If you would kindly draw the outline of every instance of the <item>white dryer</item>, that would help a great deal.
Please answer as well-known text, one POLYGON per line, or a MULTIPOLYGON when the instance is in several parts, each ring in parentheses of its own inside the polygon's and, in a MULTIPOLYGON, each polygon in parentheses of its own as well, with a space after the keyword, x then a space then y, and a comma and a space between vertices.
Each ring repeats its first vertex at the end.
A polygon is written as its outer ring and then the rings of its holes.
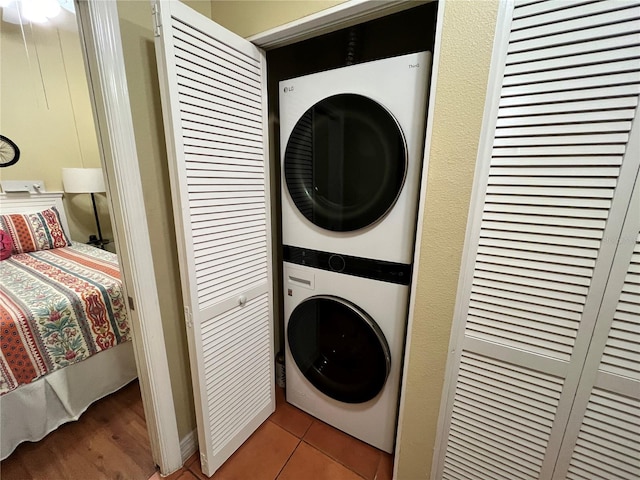
POLYGON ((343 263, 344 272, 351 273, 353 268, 379 272, 365 278, 330 271, 329 262, 331 256, 307 258, 312 267, 284 262, 284 298, 286 357, 286 400, 290 403, 331 425, 361 440, 389 453, 393 451, 397 418, 400 382, 406 323, 409 288, 406 284, 381 281, 381 278, 397 278, 391 271, 397 266, 382 262, 378 267, 354 266, 348 257, 343 263))
POLYGON ((282 188, 282 244, 295 247, 409 264, 412 258, 426 116, 427 88, 431 64, 431 52, 422 52, 349 66, 280 82, 280 113, 282 188))

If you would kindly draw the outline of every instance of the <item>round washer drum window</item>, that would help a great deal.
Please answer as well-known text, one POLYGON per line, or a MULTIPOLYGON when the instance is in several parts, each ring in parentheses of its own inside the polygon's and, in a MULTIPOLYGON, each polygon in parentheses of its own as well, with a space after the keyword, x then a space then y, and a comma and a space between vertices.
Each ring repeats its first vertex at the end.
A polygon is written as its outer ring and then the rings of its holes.
POLYGON ((319 390, 330 397, 346 403, 361 403, 371 400, 382 390, 389 373, 391 361, 388 345, 380 328, 368 314, 353 304, 337 297, 320 295, 309 298, 296 307, 292 313, 288 323, 287 335, 290 350, 297 366, 306 378, 319 390))
POLYGON ((407 157, 405 140, 397 121, 383 106, 364 96, 353 94, 340 94, 323 99, 305 112, 295 126, 289 138, 285 151, 284 168, 287 187, 293 201, 298 209, 309 221, 322 228, 334 231, 352 231, 368 226, 383 217, 394 204, 403 186, 407 165, 407 157))

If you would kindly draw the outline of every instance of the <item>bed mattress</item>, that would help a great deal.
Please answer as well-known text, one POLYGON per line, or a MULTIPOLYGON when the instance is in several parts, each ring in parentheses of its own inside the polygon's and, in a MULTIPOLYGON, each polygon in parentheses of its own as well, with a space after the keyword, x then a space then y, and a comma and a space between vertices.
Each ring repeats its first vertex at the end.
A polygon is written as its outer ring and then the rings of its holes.
POLYGON ((2 336, 0 362, 0 394, 4 394, 54 371, 82 361, 94 355, 130 340, 130 328, 128 323, 117 257, 113 253, 75 242, 72 246, 15 255, 0 263, 0 320, 2 336))

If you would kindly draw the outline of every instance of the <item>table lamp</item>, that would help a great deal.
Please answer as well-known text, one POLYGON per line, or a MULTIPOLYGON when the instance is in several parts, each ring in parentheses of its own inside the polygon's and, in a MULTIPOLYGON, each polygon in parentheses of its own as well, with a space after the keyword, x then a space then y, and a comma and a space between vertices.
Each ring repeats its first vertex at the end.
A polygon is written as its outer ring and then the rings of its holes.
POLYGON ((62 172, 63 188, 66 193, 89 193, 91 196, 98 234, 98 246, 104 250, 104 241, 102 235, 97 208, 94 195, 96 193, 106 192, 102 170, 101 168, 63 168, 62 172))

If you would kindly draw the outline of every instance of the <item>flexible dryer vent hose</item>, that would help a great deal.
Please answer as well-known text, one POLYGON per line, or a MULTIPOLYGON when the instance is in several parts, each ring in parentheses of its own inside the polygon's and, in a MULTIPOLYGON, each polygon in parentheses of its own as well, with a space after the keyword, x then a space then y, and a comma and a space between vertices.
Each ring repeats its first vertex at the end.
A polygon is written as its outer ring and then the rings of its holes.
POLYGON ((353 26, 349 28, 347 36, 347 44, 346 65, 351 65, 356 64, 359 56, 358 48, 359 44, 360 30, 358 26, 353 26))

